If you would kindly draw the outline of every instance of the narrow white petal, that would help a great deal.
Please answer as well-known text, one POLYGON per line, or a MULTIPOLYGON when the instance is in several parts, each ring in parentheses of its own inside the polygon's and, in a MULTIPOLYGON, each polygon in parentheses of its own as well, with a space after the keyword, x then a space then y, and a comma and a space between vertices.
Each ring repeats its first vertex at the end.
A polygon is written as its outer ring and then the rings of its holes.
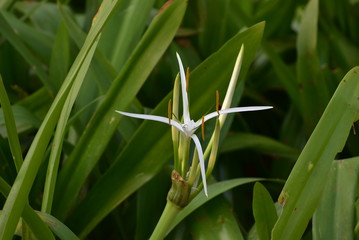
POLYGON ((256 111, 272 109, 274 107, 270 106, 252 106, 248 107, 239 107, 231 108, 218 111, 221 113, 219 114, 225 114, 239 112, 243 112, 256 111))
POLYGON ((205 168, 203 152, 200 142, 198 138, 194 133, 191 137, 193 140, 195 144, 197 151, 199 159, 201 175, 202 176, 203 188, 206 196, 208 197, 207 186, 206 179, 205 168))
POLYGON ((186 123, 190 121, 189 105, 188 100, 188 95, 186 89, 186 78, 182 62, 180 57, 178 53, 176 53, 177 58, 179 66, 180 71, 181 87, 182 93, 183 109, 183 113, 184 123, 186 123))
MULTIPOLYGON (((232 108, 221 110, 218 112, 221 114, 217 115, 219 114, 217 112, 213 112, 208 114, 204 116, 204 122, 211 119, 221 115, 232 113, 243 112, 256 111, 265 110, 273 108, 272 106, 252 106, 250 107, 240 107, 232 108)), ((197 128, 202 124, 202 120, 198 120, 195 124, 195 125, 197 128)))
MULTIPOLYGON (((127 116, 131 117, 136 118, 147 120, 151 120, 164 123, 169 124, 169 119, 165 117, 153 115, 143 114, 139 114, 131 113, 120 111, 115 111, 118 113, 127 116)), ((170 121, 170 125, 174 126, 175 127, 180 131, 183 132, 183 129, 181 124, 176 121, 172 119, 170 121)))

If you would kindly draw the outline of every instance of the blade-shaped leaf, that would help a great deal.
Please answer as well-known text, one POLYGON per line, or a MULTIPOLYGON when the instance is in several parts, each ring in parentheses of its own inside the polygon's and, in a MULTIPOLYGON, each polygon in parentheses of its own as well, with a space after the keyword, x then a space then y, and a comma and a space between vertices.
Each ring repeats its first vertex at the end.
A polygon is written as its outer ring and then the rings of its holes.
POLYGON ((226 152, 244 149, 255 149, 255 151, 278 156, 291 159, 295 159, 298 157, 299 153, 297 150, 281 142, 275 140, 268 137, 250 133, 234 133, 229 136, 225 139, 221 148, 221 152, 226 152))
POLYGON ((54 214, 62 220, 70 210, 84 182, 99 159, 117 127, 120 117, 115 111, 117 109, 123 109, 128 107, 151 71, 171 41, 180 23, 186 7, 185 1, 181 0, 176 0, 160 12, 153 21, 131 57, 107 93, 89 125, 61 172, 59 176, 59 183, 57 187, 57 201, 54 214))
POLYGON ((203 192, 199 194, 180 212, 175 219, 169 231, 169 232, 176 226, 185 218, 194 211, 204 204, 220 194, 221 194, 235 187, 245 184, 260 181, 265 179, 255 178, 240 178, 238 179, 233 179, 224 181, 209 185, 208 188, 209 195, 210 196, 206 197, 203 192))
POLYGON ((17 171, 19 171, 23 161, 22 152, 19 139, 18 136, 16 126, 14 115, 11 107, 10 102, 5 89, 1 75, 0 76, 0 102, 5 122, 6 128, 9 144, 13 157, 13 158, 17 171))
MULTIPOLYGON (((79 69, 84 65, 85 59, 87 64, 89 64, 92 57, 89 53, 103 26, 111 12, 118 2, 116 1, 105 1, 102 10, 95 23, 91 29, 84 45, 72 66, 65 80, 43 122, 33 141, 22 166, 18 174, 3 208, 3 212, 0 216, 0 238, 6 240, 11 239, 16 228, 17 223, 21 215, 23 209, 27 201, 27 198, 38 170, 43 159, 44 154, 58 120, 61 111, 73 84, 76 79, 80 82, 82 81, 81 77, 75 78, 78 74, 83 77, 84 73, 79 73, 79 69)), ((87 71, 88 66, 82 68, 82 71, 87 71)))
MULTIPOLYGON (((34 235, 39 239, 48 239, 55 240, 55 238, 49 229, 27 202, 24 207, 23 213, 22 216, 23 219, 31 230, 34 235)), ((7 197, 9 193, 11 188, 5 180, 3 180, 0 176, 0 190, 1 194, 5 197, 7 197)), ((1 212, 0 210, 0 214, 1 216, 1 212)))
POLYGON ((204 239, 208 240, 213 239, 230 239, 245 240, 242 234, 236 219, 230 205, 224 196, 219 196, 214 199, 210 201, 198 209, 189 216, 189 223, 190 228, 189 230, 193 239, 204 239))
POLYGON ((356 189, 357 188, 359 168, 359 157, 350 159, 346 159, 338 161, 333 161, 328 181, 317 209, 313 217, 313 240, 324 240, 329 239, 333 240, 348 239, 353 239, 354 235, 354 221, 356 189))
POLYGON ((276 211, 273 201, 269 193, 266 189, 261 183, 257 182, 254 187, 253 200, 253 215, 254 215, 256 231, 260 240, 270 240, 271 234, 272 229, 278 217, 276 211))
POLYGON ((312 131, 320 117, 321 114, 330 98, 330 96, 327 83, 325 83, 323 74, 320 68, 319 58, 316 52, 317 38, 318 11, 319 7, 319 0, 310 0, 303 14, 297 41, 298 58, 297 65, 297 77, 300 88, 300 104, 302 114, 306 127, 307 133, 312 131))
POLYGON ((24 43, 16 34, 14 30, 9 23, 5 17, 3 11, 0 11, 0 31, 5 38, 13 45, 24 58, 27 62, 33 69, 39 78, 42 82, 50 91, 54 91, 54 87, 50 84, 48 80, 48 76, 43 67, 43 65, 39 58, 31 52, 27 46, 24 43))
POLYGON ((334 159, 336 154, 341 151, 345 143, 350 130, 354 121, 358 120, 359 98, 359 67, 356 67, 347 73, 339 85, 320 120, 297 161, 279 197, 279 202, 283 205, 283 209, 273 230, 272 235, 272 239, 300 239, 319 201, 327 179, 331 164, 334 159))

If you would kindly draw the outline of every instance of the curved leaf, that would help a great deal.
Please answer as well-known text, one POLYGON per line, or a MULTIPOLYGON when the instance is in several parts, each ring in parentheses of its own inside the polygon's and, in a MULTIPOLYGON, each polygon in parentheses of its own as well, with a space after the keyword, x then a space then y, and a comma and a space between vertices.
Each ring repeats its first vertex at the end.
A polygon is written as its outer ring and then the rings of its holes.
POLYGON ((354 121, 358 119, 359 99, 359 67, 356 67, 347 73, 339 85, 319 122, 298 159, 279 197, 279 201, 283 206, 283 210, 273 230, 272 235, 272 239, 300 239, 320 199, 323 190, 327 181, 331 165, 337 153, 342 150, 354 121))
POLYGON ((260 240, 270 240, 271 232, 274 225, 278 217, 273 201, 269 193, 266 189, 261 183, 257 182, 254 187, 253 200, 253 215, 254 215, 256 231, 260 240))

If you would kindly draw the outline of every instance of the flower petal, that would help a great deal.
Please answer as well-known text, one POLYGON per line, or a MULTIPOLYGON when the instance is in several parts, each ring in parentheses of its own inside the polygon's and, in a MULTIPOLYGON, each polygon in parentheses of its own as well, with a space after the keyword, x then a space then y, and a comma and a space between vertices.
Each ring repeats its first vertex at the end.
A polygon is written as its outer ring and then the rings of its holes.
POLYGON ((178 53, 176 53, 177 58, 179 66, 180 71, 181 87, 182 93, 183 109, 183 113, 184 123, 186 123, 190 121, 189 105, 188 100, 188 95, 186 89, 186 77, 184 71, 183 65, 180 57, 178 53))
POLYGON ((176 127, 179 131, 184 132, 181 124, 176 121, 177 120, 170 119, 170 121, 169 120, 168 118, 160 116, 144 114, 138 114, 125 112, 116 110, 117 113, 127 116, 135 118, 143 119, 147 120, 151 120, 168 124, 170 123, 170 125, 176 127))
MULTIPOLYGON (((265 110, 273 108, 272 106, 251 106, 249 107, 238 107, 221 110, 219 112, 220 114, 218 115, 217 111, 215 112, 210 113, 204 116, 204 122, 205 122, 210 119, 214 118, 221 115, 222 114, 226 114, 239 112, 243 112, 256 111, 265 110)), ((195 124, 195 125, 197 128, 202 124, 202 120, 198 120, 195 124)))
POLYGON ((202 177, 203 188, 206 196, 208 197, 207 187, 206 178, 205 168, 203 152, 200 142, 198 138, 194 133, 191 137, 193 140, 195 144, 197 151, 199 159, 201 175, 202 177))

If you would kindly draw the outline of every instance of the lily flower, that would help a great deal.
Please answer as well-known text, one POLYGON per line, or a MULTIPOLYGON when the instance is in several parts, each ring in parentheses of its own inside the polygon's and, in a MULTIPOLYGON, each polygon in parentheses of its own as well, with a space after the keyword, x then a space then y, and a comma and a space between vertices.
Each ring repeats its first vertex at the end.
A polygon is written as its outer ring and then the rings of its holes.
MULTIPOLYGON (((192 120, 190 117, 189 105, 186 82, 186 78, 182 62, 180 57, 178 53, 176 53, 177 58, 180 72, 181 88, 183 108, 183 123, 173 119, 161 116, 142 114, 131 113, 120 111, 115 111, 118 113, 130 117, 142 119, 147 120, 151 120, 168 124, 176 128, 185 138, 192 139, 195 145, 198 155, 202 180, 204 191, 206 196, 208 196, 205 169, 204 156, 201 144, 199 139, 195 133, 200 126, 205 122, 213 118, 225 115, 225 114, 234 113, 253 111, 264 110, 272 108, 271 106, 262 106, 240 107, 229 108, 213 112, 206 115, 202 118, 196 121, 192 120)), ((229 88, 236 88, 230 82, 229 88)), ((234 89, 229 89, 232 93, 233 93, 234 89)), ((237 71, 239 72, 238 66, 236 66, 237 71)), ((241 52, 238 56, 242 56, 241 52)))

